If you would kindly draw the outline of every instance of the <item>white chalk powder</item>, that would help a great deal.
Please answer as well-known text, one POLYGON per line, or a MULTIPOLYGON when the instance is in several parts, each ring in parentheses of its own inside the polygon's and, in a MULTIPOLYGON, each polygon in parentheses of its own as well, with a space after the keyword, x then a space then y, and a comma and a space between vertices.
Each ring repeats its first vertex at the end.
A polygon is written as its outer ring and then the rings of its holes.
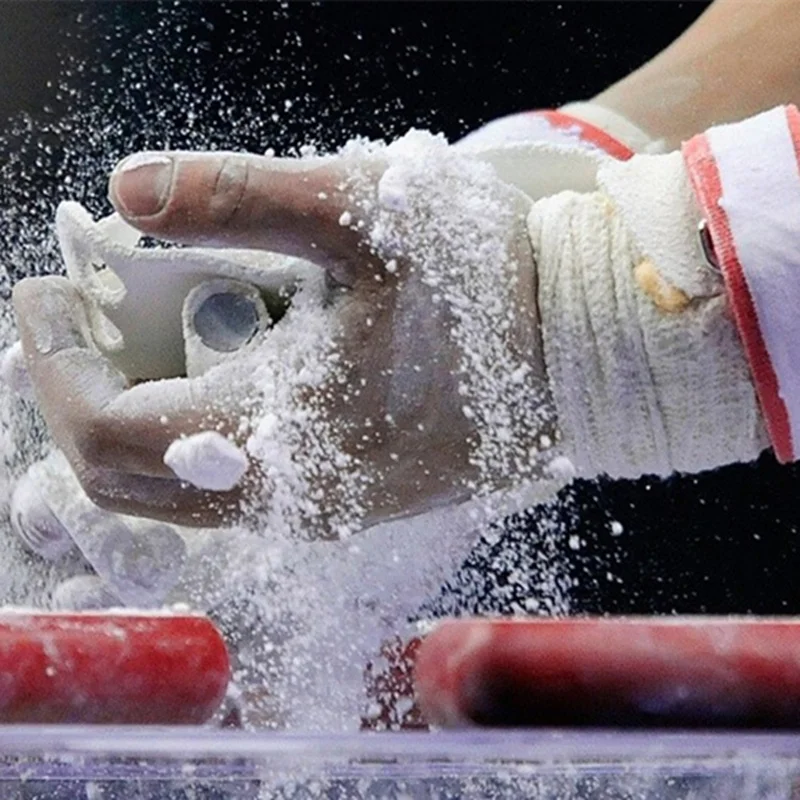
MULTIPOLYGON (((522 484, 540 478, 545 470, 538 451, 544 430, 552 423, 553 412, 534 350, 535 323, 521 307, 516 288, 526 288, 531 263, 519 263, 527 239, 522 222, 524 204, 499 184, 492 167, 450 148, 443 138, 421 131, 412 131, 379 152, 389 165, 378 183, 375 201, 368 184, 355 193, 364 217, 371 221, 370 240, 392 274, 400 261, 407 263, 407 286, 420 279, 433 305, 443 304, 452 321, 447 337, 460 353, 459 373, 453 376, 463 412, 475 427, 471 461, 475 471, 463 486, 473 495, 487 497, 505 484, 522 484)), ((353 142, 344 149, 349 154, 375 152, 375 145, 353 142)), ((443 398, 451 387, 442 387, 443 398)))
MULTIPOLYGON (((284 569, 252 562, 250 577, 261 589, 249 599, 270 631, 269 641, 286 638, 286 644, 271 652, 253 650, 252 668, 269 683, 272 698, 284 698, 288 725, 316 728, 346 727, 358 694, 364 660, 374 657, 376 643, 399 628, 472 548, 478 523, 465 511, 450 524, 425 517, 362 530, 370 509, 370 489, 384 480, 380 470, 352 455, 353 426, 364 421, 348 417, 340 398, 358 393, 383 377, 366 374, 367 385, 352 385, 336 341, 340 326, 335 305, 323 302, 324 283, 302 286, 283 320, 275 326, 251 362, 256 396, 251 416, 239 428, 250 432, 245 449, 263 477, 263 491, 249 509, 267 543, 286 546, 284 569), (346 539, 339 543, 309 541, 322 533, 346 539)), ((474 432, 469 485, 447 486, 437 502, 447 504, 449 493, 487 498, 504 481, 531 480, 543 473, 545 458, 538 455, 540 436, 548 419, 541 381, 529 364, 530 352, 516 352, 509 346, 515 323, 512 293, 517 265, 508 234, 517 212, 498 199, 492 168, 452 152, 442 138, 415 131, 390 146, 357 140, 345 145, 344 156, 387 159, 390 167, 377 185, 371 175, 353 179, 353 207, 338 218, 341 224, 364 220, 364 229, 393 279, 404 280, 411 262, 423 296, 437 295, 452 319, 441 343, 462 353, 457 375, 449 375, 454 407, 472 409, 474 432)), ((536 581, 539 608, 565 608, 562 581, 548 578, 536 581)), ((427 363, 414 355, 406 338, 403 353, 410 374, 426 370, 427 363)), ((398 417, 388 405, 371 409, 370 417, 392 424, 398 417)))
POLYGON ((176 440, 168 448, 164 456, 164 463, 181 479, 199 488, 217 491, 227 491, 233 489, 244 475, 248 467, 248 459, 244 452, 220 433, 213 431, 206 431, 176 440))
POLYGON ((399 166, 391 166, 383 174, 378 184, 378 201, 382 208, 393 211, 405 211, 408 207, 408 199, 406 194, 408 174, 399 166))
POLYGON ((562 479, 565 481, 570 481, 576 477, 576 470, 574 464, 565 456, 557 456, 548 463, 546 467, 547 472, 554 477, 562 479))
POLYGON ((254 357, 254 384, 259 395, 246 447, 249 455, 259 463, 263 479, 262 495, 254 500, 252 509, 271 538, 289 540, 330 535, 345 537, 360 528, 364 513, 363 494, 369 478, 356 459, 344 451, 342 443, 346 421, 333 418, 327 410, 334 392, 341 391, 342 369, 334 343, 337 327, 336 318, 323 308, 324 284, 321 274, 319 282, 308 282, 298 291, 286 316, 270 333, 267 344, 254 357))
MULTIPOLYGON (((235 679, 246 687, 270 686, 269 702, 250 697, 250 725, 314 728, 352 728, 357 723, 363 666, 377 651, 382 638, 401 631, 406 620, 467 555, 477 535, 476 523, 465 513, 448 523, 447 516, 362 532, 369 509, 367 496, 380 474, 350 453, 351 422, 329 411, 345 393, 362 389, 347 385, 348 370, 337 347, 338 318, 326 298, 322 274, 299 288, 285 317, 246 359, 249 401, 236 432, 246 443, 246 453, 219 433, 209 431, 173 441, 163 460, 180 479, 204 489, 223 491, 236 487, 253 461, 263 481, 261 492, 246 508, 253 534, 245 559, 211 551, 208 559, 226 566, 225 584, 238 586, 236 601, 217 612, 239 657, 235 679), (311 542, 322 532, 344 539, 359 531, 358 549, 350 551, 345 543, 311 542)), ((504 481, 529 480, 541 474, 542 427, 548 420, 542 404, 542 387, 525 354, 508 348, 515 321, 510 313, 516 265, 506 237, 513 213, 495 198, 492 168, 452 152, 442 139, 416 131, 390 147, 354 141, 344 149, 349 152, 379 153, 389 159, 390 169, 366 200, 356 192, 353 208, 338 219, 349 227, 358 212, 391 277, 401 280, 410 261, 426 293, 437 298, 453 319, 446 338, 462 354, 451 386, 458 408, 470 408, 473 429, 470 484, 456 489, 486 499, 504 481)), ((536 608, 564 608, 560 581, 548 579, 537 583, 536 608)), ((202 608, 214 590, 204 583, 192 604, 202 608)), ((388 408, 375 408, 374 419, 394 420, 388 408)), ((424 360, 417 360, 416 372, 426 369, 424 360)))

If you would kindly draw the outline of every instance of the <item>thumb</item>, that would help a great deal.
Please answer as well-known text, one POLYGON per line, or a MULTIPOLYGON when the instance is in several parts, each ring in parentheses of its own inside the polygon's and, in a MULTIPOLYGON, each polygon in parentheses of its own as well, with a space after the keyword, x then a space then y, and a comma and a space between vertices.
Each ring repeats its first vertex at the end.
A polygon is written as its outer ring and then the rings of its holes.
POLYGON ((354 205, 348 195, 348 175, 342 160, 335 157, 287 159, 236 153, 144 152, 128 157, 116 167, 110 178, 109 196, 117 211, 131 224, 144 233, 161 239, 192 245, 263 249, 303 258, 340 273, 342 264, 365 260, 367 253, 363 235, 350 222, 354 205))

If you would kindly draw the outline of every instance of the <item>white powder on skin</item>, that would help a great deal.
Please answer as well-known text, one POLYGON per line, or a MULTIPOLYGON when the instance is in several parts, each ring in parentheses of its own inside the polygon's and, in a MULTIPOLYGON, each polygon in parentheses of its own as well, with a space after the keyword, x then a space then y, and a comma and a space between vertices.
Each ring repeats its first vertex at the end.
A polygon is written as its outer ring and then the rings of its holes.
POLYGON ((213 431, 205 431, 174 441, 169 447, 164 456, 164 463, 181 479, 199 488, 217 491, 227 491, 233 489, 244 475, 248 467, 248 460, 244 452, 220 433, 213 431))
POLYGON ((0 379, 7 385, 11 392, 26 399, 33 399, 34 395, 33 388, 22 351, 21 342, 17 341, 4 351, 0 359, 0 379))
POLYGON ((337 327, 335 317, 323 307, 324 285, 321 275, 319 282, 307 282, 297 293, 287 314, 269 334, 265 345, 255 353, 253 379, 258 395, 246 447, 248 454, 258 462, 263 476, 262 497, 254 499, 251 511, 271 537, 286 540, 317 537, 326 531, 339 537, 346 537, 359 528, 364 514, 363 494, 370 478, 354 458, 346 453, 341 444, 347 420, 333 419, 327 411, 332 393, 341 390, 342 368, 334 344, 337 327))
MULTIPOLYGON (((523 205, 516 206, 513 194, 501 188, 491 167, 448 147, 444 139, 425 132, 413 131, 385 148, 362 142, 348 143, 343 152, 354 157, 379 155, 389 163, 373 194, 368 182, 357 185, 354 198, 369 221, 370 242, 394 273, 400 260, 408 266, 400 292, 414 293, 419 282, 432 303, 444 305, 452 321, 447 336, 461 354, 455 389, 462 398, 461 411, 473 424, 475 432, 471 462, 475 470, 463 485, 472 496, 488 497, 502 487, 536 481, 544 472, 538 450, 539 434, 552 423, 553 414, 540 369, 536 370, 535 323, 520 307, 519 297, 531 276, 523 274, 518 256, 528 244, 521 221, 523 205)), ((443 399, 453 387, 442 387, 443 399)))
MULTIPOLYGON (((59 274, 63 268, 52 222, 59 201, 79 197, 97 214, 108 210, 106 195, 108 169, 131 151, 131 131, 140 134, 137 146, 146 151, 167 148, 194 150, 246 149, 255 142, 278 141, 284 150, 292 139, 284 125, 274 126, 267 113, 252 113, 271 106, 279 86, 288 94, 303 89, 308 58, 303 44, 293 30, 264 71, 265 80, 253 80, 245 90, 240 81, 206 81, 204 69, 177 70, 175 65, 198 56, 198 39, 174 34, 203 22, 196 10, 172 6, 155 8, 147 27, 156 35, 134 53, 130 45, 130 26, 110 9, 80 10, 85 30, 102 31, 103 41, 117 56, 109 74, 109 61, 90 48, 66 46, 59 58, 60 70, 51 93, 59 111, 33 109, 4 124, 0 142, 0 183, 4 188, 0 206, 0 242, 4 256, 0 271, 0 348, 17 339, 9 295, 11 283, 25 275, 59 274), (171 91, 160 91, 168 74, 171 91)), ((38 606, 48 603, 51 589, 61 578, 49 563, 28 555, 9 528, 8 501, 15 482, 28 466, 44 455, 50 445, 48 433, 35 407, 4 383, 0 383, 0 538, 0 601, 38 606)), ((302 119, 306 138, 327 134, 334 127, 310 106, 302 119)), ((265 14, 285 25, 288 12, 277 4, 265 14)), ((69 27, 77 14, 66 12, 65 23, 69 27)), ((304 112, 293 109, 295 124, 304 112)), ((230 55, 240 45, 230 41, 230 55)))
POLYGON ((16 485, 13 496, 10 510, 12 527, 19 538, 29 550, 49 560, 57 560, 74 548, 74 543, 68 532, 57 518, 44 500, 39 483, 29 474, 25 474, 16 485))

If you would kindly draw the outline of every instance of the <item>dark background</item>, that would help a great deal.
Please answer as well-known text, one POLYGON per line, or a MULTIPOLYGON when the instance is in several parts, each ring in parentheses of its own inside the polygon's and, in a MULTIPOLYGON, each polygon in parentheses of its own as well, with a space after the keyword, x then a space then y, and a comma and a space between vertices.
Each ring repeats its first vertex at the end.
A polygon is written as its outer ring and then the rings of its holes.
MULTIPOLYGON (((142 147, 181 146, 290 150, 308 140, 330 149, 356 133, 371 137, 400 135, 413 125, 442 131, 452 139, 490 119, 515 110, 552 106, 592 95, 654 55, 699 16, 706 4, 666 2, 390 3, 84 3, 5 0, 0 3, 0 232, 11 276, 58 268, 47 225, 56 199, 69 196, 86 201, 95 213, 103 212, 106 170, 123 154, 142 147)), ((519 610, 525 598, 546 597, 555 566, 562 586, 569 581, 570 611, 795 613, 800 610, 797 469, 780 467, 767 455, 758 464, 732 466, 704 476, 630 482, 577 483, 551 508, 541 509, 483 545, 440 600, 439 610, 519 610), (612 536, 611 521, 622 523, 622 534, 612 536)))

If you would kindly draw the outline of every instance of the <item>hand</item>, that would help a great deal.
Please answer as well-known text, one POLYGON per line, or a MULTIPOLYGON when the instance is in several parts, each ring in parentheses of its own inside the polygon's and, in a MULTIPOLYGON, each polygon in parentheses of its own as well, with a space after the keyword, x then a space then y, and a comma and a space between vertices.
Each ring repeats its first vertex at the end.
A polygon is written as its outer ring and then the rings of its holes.
POLYGON ((296 294, 287 315, 253 347, 200 376, 132 385, 94 346, 82 299, 67 281, 55 278, 25 280, 16 287, 14 299, 25 353, 39 403, 53 435, 92 500, 108 509, 192 525, 220 524, 257 508, 271 529, 292 527, 306 535, 335 535, 365 525, 525 483, 542 474, 541 444, 553 439, 538 329, 533 263, 524 221, 531 202, 496 178, 491 169, 434 141, 411 153, 395 146, 382 151, 347 151, 337 158, 293 160, 214 154, 170 154, 123 163, 112 178, 111 196, 123 217, 143 233, 183 244, 272 250, 312 261, 327 271, 325 285, 308 285, 296 294), (240 484, 230 491, 207 491, 179 480, 163 460, 168 447, 179 437, 216 429, 247 450, 250 467, 240 484))
POLYGON ((63 454, 54 450, 44 459, 32 465, 15 486, 10 505, 11 527, 28 550, 50 563, 59 582, 50 586, 47 597, 31 598, 59 610, 83 610, 116 607, 148 608, 186 604, 197 610, 208 611, 240 592, 246 576, 263 572, 274 577, 275 569, 269 570, 270 556, 265 550, 263 540, 241 529, 218 530, 188 529, 104 511, 92 503, 82 490, 63 454), (94 574, 85 574, 86 561, 93 568, 94 574))
MULTIPOLYGON (((192 525, 202 525, 204 520, 217 521, 237 509, 243 492, 253 484, 250 476, 229 492, 208 492, 178 480, 163 461, 165 450, 176 438, 202 430, 229 431, 237 398, 225 394, 224 374, 215 382, 204 377, 144 383, 132 386, 93 345, 83 302, 76 288, 59 276, 23 280, 15 287, 14 300, 24 352, 35 393, 54 440, 67 457, 83 488, 95 504, 121 513, 140 514, 163 520, 179 520, 192 525)), ((237 379, 237 389, 247 391, 243 380, 237 379)))

